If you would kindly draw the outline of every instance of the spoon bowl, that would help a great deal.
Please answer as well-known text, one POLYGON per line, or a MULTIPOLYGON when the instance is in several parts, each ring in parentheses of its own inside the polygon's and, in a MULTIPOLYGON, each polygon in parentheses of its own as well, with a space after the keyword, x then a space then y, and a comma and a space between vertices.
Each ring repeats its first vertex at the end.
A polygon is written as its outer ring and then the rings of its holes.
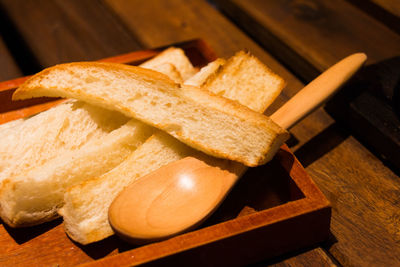
POLYGON ((220 199, 224 199, 232 185, 237 179, 237 175, 229 170, 213 167, 194 157, 187 157, 183 159, 164 166, 157 171, 143 177, 135 183, 135 187, 127 187, 115 200, 112 205, 119 208, 117 213, 113 213, 113 208, 110 212, 114 228, 127 239, 134 237, 136 243, 141 243, 142 240, 153 241, 179 233, 195 227, 206 219, 220 204, 220 199), (131 216, 131 211, 135 211, 135 216, 131 216), (160 211, 168 211, 168 215, 160 211), (199 180, 195 177, 204 177, 199 180))
MULTIPOLYGON (((240 177, 248 168, 239 163, 215 158, 201 154, 197 154, 169 164, 141 178, 127 187, 118 195, 109 208, 109 222, 114 231, 128 241, 134 243, 145 243, 167 238, 186 231, 198 225, 211 215, 222 202, 240 177)), ((322 104, 335 92, 362 66, 366 59, 366 55, 362 53, 357 53, 346 58, 337 63, 322 74, 301 90, 270 117, 280 126, 287 129, 291 127, 322 104)))

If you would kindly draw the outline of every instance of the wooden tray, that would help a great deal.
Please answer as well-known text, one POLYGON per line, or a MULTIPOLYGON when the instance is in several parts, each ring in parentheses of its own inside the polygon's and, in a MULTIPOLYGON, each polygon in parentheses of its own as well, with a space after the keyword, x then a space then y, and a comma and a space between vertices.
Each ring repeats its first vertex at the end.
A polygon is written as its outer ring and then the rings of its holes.
MULTIPOLYGON (((220 265, 241 265, 259 261, 323 241, 328 237, 329 232, 331 209, 328 201, 307 174, 304 169, 285 144, 272 161, 263 166, 249 169, 241 179, 218 210, 198 229, 164 241, 137 247, 126 243, 113 236, 99 242, 85 246, 73 242, 64 233, 61 219, 34 227, 13 229, 4 224, 0 224, 0 266, 72 266, 80 264, 106 266, 118 266, 148 263, 157 265, 175 264, 191 266, 220 265)), ((46 98, 15 102, 11 102, 11 96, 16 87, 28 78, 25 77, 0 83, 0 123, 31 115, 46 109, 62 101, 46 98)), ((183 48, 194 65, 199 68, 217 57, 203 40, 194 40, 174 45, 183 48)), ((137 64, 159 53, 163 48, 134 52, 101 60, 103 61, 137 64)))

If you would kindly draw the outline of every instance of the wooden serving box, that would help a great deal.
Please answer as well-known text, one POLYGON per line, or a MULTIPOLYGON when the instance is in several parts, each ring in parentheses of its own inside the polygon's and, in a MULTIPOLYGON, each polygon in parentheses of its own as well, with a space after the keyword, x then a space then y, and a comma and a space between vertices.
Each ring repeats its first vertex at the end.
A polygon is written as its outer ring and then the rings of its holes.
MULTIPOLYGON (((215 266, 225 265, 234 266, 252 263, 318 243, 326 239, 329 234, 331 211, 330 204, 286 145, 284 145, 272 161, 263 166, 249 169, 241 179, 218 210, 199 228, 164 241, 141 246, 135 246, 128 244, 114 236, 93 244, 83 246, 71 241, 63 231, 62 218, 36 227, 13 229, 1 222, 0 228, 0 266, 74 266, 80 264, 102 266, 128 266, 142 264, 158 265, 215 266)), ((27 77, 0 83, 0 123, 28 116, 49 108, 61 101, 47 98, 15 102, 10 101, 12 93, 27 77)), ((194 65, 200 67, 215 59, 216 55, 203 40, 194 40, 174 45, 183 48, 194 65)), ((165 48, 159 48, 134 52, 101 60, 104 61, 137 64, 154 56, 165 48)))

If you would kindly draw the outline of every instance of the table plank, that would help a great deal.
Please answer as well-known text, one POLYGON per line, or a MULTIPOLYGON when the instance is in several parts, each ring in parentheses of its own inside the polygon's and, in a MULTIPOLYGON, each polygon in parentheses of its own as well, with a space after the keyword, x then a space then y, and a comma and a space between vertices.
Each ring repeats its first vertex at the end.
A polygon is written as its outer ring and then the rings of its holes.
MULTIPOLYGON (((315 248, 317 249, 310 250, 303 253, 296 254, 295 256, 285 259, 280 262, 268 264, 272 267, 281 267, 302 266, 312 266, 327 267, 331 267, 338 266, 337 264, 332 261, 333 260, 329 258, 324 250, 320 248, 315 248)), ((261 264, 258 266, 266 266, 261 264)))
MULTIPOLYGON (((400 262, 400 249, 398 245, 400 240, 399 229, 399 197, 400 187, 399 178, 384 166, 380 161, 374 160, 375 157, 353 138, 349 137, 321 158, 308 166, 307 170, 330 201, 332 205, 332 215, 331 230, 335 239, 326 249, 344 266, 397 266, 400 262), (348 165, 353 160, 354 164, 348 165)), ((339 129, 330 129, 334 132, 330 135, 338 135, 342 134, 339 129)), ((317 145, 309 143, 309 148, 317 145)))
MULTIPOLYGON (((0 34, 1 32, 0 39, 0 81, 3 81, 13 79, 19 77, 23 75, 23 71, 21 69, 18 65, 15 59, 7 46, 3 37, 7 31, 5 23, 3 18, 0 13, 0 34)), ((9 101, 11 98, 11 94, 7 92, 2 92, 0 89, 0 99, 2 100, 9 101)), ((2 109, 4 105, 0 106, 0 110, 2 109)))
POLYGON ((266 48, 288 65, 296 73, 308 81, 320 72, 351 53, 364 52, 368 55, 368 63, 374 63, 400 54, 400 36, 382 24, 347 2, 342 0, 322 1, 311 0, 305 1, 268 1, 252 0, 248 1, 240 0, 216 0, 217 5, 266 48))
POLYGON ((400 17, 400 2, 395 0, 369 0, 376 4, 380 6, 389 12, 395 15, 400 17))
POLYGON ((0 34, 0 81, 8 80, 22 76, 22 72, 15 61, 4 42, 3 38, 0 34))
POLYGON ((103 0, 112 8, 131 30, 138 39, 147 47, 157 47, 166 45, 172 42, 179 42, 191 39, 200 38, 204 38, 216 52, 221 57, 229 57, 241 49, 248 49, 262 60, 269 63, 274 70, 280 70, 289 74, 287 78, 293 77, 274 59, 244 33, 240 31, 237 27, 205 1, 197 0, 192 2, 171 0, 167 1, 107 0, 103 0))
POLYGON ((396 0, 346 0, 350 3, 354 5, 365 12, 370 16, 385 24, 386 26, 400 34, 400 2, 396 0))
POLYGON ((45 67, 59 63, 71 61, 94 60, 123 53, 142 48, 141 44, 137 40, 124 26, 117 17, 104 6, 101 0, 48 1, 46 0, 1 0, 0 3, 4 12, 8 14, 9 19, 21 36, 21 38, 32 53, 40 66, 45 67))

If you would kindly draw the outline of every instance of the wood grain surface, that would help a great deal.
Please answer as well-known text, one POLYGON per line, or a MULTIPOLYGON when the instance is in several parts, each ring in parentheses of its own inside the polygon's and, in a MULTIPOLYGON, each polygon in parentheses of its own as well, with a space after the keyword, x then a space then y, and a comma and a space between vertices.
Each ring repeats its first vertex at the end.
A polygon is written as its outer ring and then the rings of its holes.
POLYGON ((400 31, 400 2, 396 0, 347 0, 347 1, 366 13, 380 22, 384 24, 392 30, 397 32, 399 35, 400 31))
MULTIPOLYGON (((134 46, 148 48, 200 37, 207 41, 219 56, 226 57, 241 49, 248 49, 279 74, 284 77, 288 84, 282 95, 267 113, 270 114, 303 86, 301 80, 308 80, 341 58, 353 52, 363 51, 367 53, 371 63, 399 54, 399 35, 363 11, 345 1, 299 1, 218 1, 218 7, 229 15, 225 16, 206 1, 196 0, 192 1, 176 0, 163 1, 113 0, 93 1, 96 5, 91 6, 89 1, 52 2, 40 1, 43 8, 35 8, 34 1, 26 1, 26 5, 21 6, 20 1, 0 0, 3 7, 7 12, 36 59, 43 65, 67 61, 99 58, 132 50, 134 46), (56 25, 69 25, 61 35, 56 25), (109 18, 113 27, 105 25, 101 18, 109 18), (58 10, 58 16, 43 16, 58 10), (46 5, 57 6, 47 9, 46 5), (55 17, 62 22, 55 23, 55 17), (91 9, 101 8, 100 12, 91 9), (251 27, 246 28, 242 23, 251 27)), ((333 205, 330 241, 320 247, 311 248, 259 265, 272 264, 279 266, 311 265, 328 266, 334 263, 345 266, 395 266, 400 264, 399 203, 400 179, 352 136, 321 109, 312 114, 291 130, 293 136, 292 147, 296 155, 333 205)), ((93 254, 85 250, 86 257, 96 258, 93 254)))
POLYGON ((400 2, 391 0, 369 0, 395 15, 400 17, 400 2))
POLYGON ((320 72, 344 57, 357 52, 365 52, 368 56, 368 64, 383 60, 400 54, 400 36, 381 23, 345 1, 339 0, 326 1, 306 0, 265 1, 255 0, 217 0, 218 6, 266 48, 289 66, 298 75, 309 81, 320 72))
POLYGON ((7 80, 15 78, 22 76, 22 72, 18 66, 6 45, 1 35, 0 36, 0 81, 7 80))
POLYGON ((10 22, 19 33, 21 39, 32 54, 32 58, 37 61, 39 67, 45 67, 64 62, 88 60, 95 60, 106 57, 128 52, 142 48, 139 42, 132 33, 125 28, 120 22, 118 18, 105 7, 102 1, 98 0, 92 0, 66 1, 58 0, 54 1, 40 0, 1 0, 0 5, 9 18, 10 22))
POLYGON ((257 264, 253 267, 259 267, 267 265, 273 267, 284 267, 307 266, 331 267, 338 266, 335 261, 328 257, 324 250, 320 248, 315 248, 317 249, 310 250, 293 252, 293 253, 279 257, 271 261, 264 263, 257 264))

